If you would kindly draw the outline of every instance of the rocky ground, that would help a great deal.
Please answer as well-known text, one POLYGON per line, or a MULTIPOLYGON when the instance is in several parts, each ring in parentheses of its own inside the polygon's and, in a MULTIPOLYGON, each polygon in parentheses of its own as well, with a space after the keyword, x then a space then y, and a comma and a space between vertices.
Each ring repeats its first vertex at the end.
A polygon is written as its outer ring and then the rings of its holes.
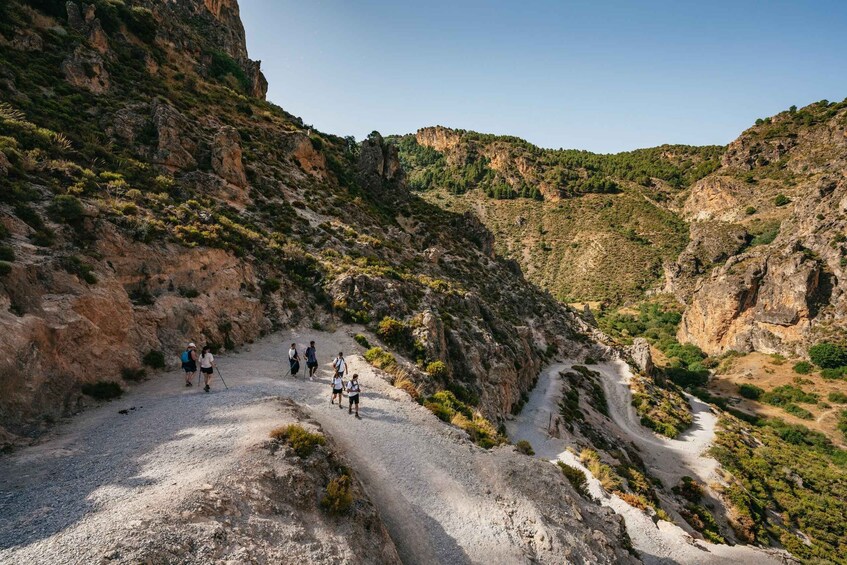
POLYGON ((329 403, 329 367, 322 365, 317 382, 285 378, 280 359, 286 343, 316 339, 322 363, 338 348, 353 354, 358 349, 346 332, 326 333, 311 331, 276 335, 258 342, 240 354, 219 358, 229 390, 216 381, 211 394, 183 387, 181 375, 171 373, 149 380, 122 397, 76 417, 39 445, 20 450, 0 461, 0 511, 7 518, 0 527, 0 561, 11 563, 87 563, 104 559, 120 562, 217 559, 232 562, 271 560, 338 563, 389 562, 394 548, 382 533, 383 522, 403 563, 629 562, 621 520, 609 511, 580 498, 554 467, 504 447, 486 451, 472 444, 460 430, 445 425, 399 390, 392 387, 357 354, 347 355, 352 370, 360 374, 364 390, 359 421, 329 403), (277 397, 289 396, 302 405, 306 415, 331 438, 330 446, 348 461, 363 487, 351 516, 339 520, 316 510, 316 500, 332 471, 332 455, 308 465, 267 448, 269 429, 303 416, 277 397))

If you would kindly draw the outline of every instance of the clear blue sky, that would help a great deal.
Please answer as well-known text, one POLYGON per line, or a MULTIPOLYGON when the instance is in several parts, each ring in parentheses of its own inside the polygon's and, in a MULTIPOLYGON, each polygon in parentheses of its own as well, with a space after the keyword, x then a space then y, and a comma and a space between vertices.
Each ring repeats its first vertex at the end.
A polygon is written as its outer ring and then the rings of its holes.
POLYGON ((385 134, 414 132, 417 128, 437 124, 489 133, 517 135, 541 146, 613 152, 668 143, 726 144, 756 119, 822 99, 839 100, 847 98, 847 0, 789 1, 700 0, 632 1, 524 1, 438 0, 423 2, 399 0, 240 0, 251 58, 259 59, 270 84, 268 98, 322 131, 361 138, 376 129, 385 134))

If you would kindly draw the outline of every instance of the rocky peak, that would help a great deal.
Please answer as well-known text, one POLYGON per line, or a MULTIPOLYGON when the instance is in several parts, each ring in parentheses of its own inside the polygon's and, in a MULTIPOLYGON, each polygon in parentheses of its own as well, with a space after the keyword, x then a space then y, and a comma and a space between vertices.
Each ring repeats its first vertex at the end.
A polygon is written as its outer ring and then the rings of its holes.
POLYGON ((452 129, 438 125, 437 126, 421 128, 416 131, 416 140, 419 145, 430 147, 440 152, 445 152, 456 148, 461 142, 461 134, 452 129))
POLYGON ((401 197, 408 194, 405 188, 404 173, 400 161, 397 147, 392 143, 386 142, 378 132, 373 132, 361 143, 358 165, 358 172, 361 183, 369 190, 383 196, 401 197))

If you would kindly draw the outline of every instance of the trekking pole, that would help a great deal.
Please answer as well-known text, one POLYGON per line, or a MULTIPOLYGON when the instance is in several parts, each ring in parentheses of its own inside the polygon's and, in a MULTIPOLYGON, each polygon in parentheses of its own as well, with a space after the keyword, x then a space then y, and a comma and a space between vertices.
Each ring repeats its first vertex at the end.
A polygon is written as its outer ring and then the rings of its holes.
POLYGON ((228 390, 228 387, 223 378, 220 369, 217 367, 215 367, 217 370, 219 376, 226 389, 228 390))

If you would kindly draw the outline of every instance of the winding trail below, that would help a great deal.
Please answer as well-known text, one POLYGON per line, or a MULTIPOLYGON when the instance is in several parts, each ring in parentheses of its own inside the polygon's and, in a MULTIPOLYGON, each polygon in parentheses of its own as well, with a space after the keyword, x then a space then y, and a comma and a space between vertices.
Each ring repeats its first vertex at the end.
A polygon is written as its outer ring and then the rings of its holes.
MULTIPOLYGON (((592 495, 624 517, 629 535, 644 562, 650 564, 716 564, 745 563, 756 564, 783 563, 777 555, 751 546, 714 544, 694 539, 680 527, 665 521, 655 522, 643 512, 629 505, 617 496, 606 494, 575 454, 567 450, 568 441, 548 435, 549 424, 558 412, 558 405, 562 395, 562 381, 558 374, 580 363, 575 360, 549 366, 541 374, 537 385, 520 415, 506 426, 512 441, 525 439, 530 442, 538 457, 553 461, 559 460, 583 470, 589 478, 589 489, 592 495)), ((658 477, 667 485, 675 485, 684 474, 695 477, 708 484, 717 469, 717 462, 704 454, 713 439, 717 419, 709 406, 695 397, 687 396, 694 415, 692 426, 676 440, 658 436, 642 426, 631 402, 631 392, 628 385, 631 374, 623 361, 615 360, 588 367, 600 373, 612 420, 621 431, 620 439, 633 442, 638 448, 650 473, 658 477)))

